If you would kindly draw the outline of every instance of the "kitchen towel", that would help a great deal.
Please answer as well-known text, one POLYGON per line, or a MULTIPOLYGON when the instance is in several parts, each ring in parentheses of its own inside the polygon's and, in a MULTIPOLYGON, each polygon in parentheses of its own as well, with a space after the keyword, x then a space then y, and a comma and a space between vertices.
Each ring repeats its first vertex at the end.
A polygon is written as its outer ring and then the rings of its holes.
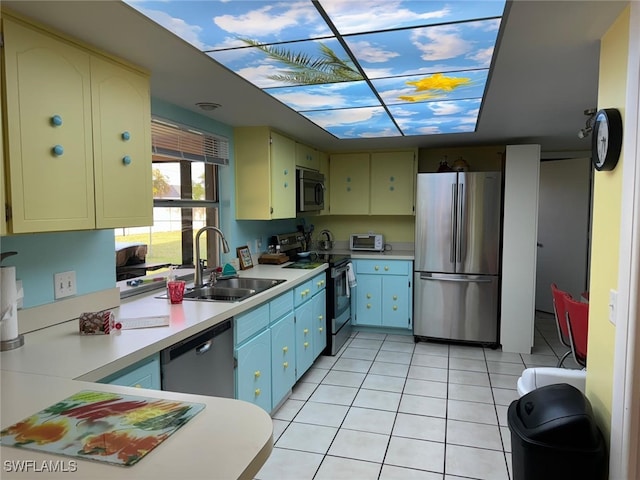
POLYGON ((18 317, 17 313, 18 297, 16 282, 16 266, 0 267, 0 318, 1 322, 0 337, 2 341, 14 340, 19 336, 18 329, 18 317))
POLYGON ((346 291, 347 297, 350 297, 350 289, 356 287, 357 283, 355 274, 353 266, 351 262, 350 261, 347 265, 347 278, 346 291))

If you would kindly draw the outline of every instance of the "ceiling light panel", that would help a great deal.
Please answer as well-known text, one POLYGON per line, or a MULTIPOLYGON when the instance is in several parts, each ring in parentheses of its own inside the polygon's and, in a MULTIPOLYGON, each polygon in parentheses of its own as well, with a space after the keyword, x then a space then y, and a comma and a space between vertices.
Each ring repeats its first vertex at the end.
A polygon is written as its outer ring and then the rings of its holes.
POLYGON ((184 1, 180 0, 148 1, 129 0, 129 4, 150 18, 209 55, 213 59, 252 83, 338 138, 351 138, 467 132, 475 130, 505 3, 501 0, 473 1, 372 1, 332 0, 256 1, 236 0, 184 1))

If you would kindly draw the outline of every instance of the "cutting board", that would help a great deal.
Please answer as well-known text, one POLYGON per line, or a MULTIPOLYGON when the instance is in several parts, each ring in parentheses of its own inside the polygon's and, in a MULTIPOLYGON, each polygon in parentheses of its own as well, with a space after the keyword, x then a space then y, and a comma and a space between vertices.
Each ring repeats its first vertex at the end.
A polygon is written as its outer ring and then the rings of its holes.
POLYGON ((258 264, 281 264, 289 261, 289 257, 286 255, 281 253, 279 254, 271 254, 265 253, 260 256, 258 260, 258 264))

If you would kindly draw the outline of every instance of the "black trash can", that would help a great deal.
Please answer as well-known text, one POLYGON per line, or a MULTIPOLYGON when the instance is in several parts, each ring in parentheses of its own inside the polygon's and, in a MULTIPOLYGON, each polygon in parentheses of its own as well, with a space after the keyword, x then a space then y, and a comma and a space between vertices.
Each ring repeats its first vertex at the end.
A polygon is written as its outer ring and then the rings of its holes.
POLYGON ((555 384, 536 389, 512 402, 508 409, 508 425, 511 432, 512 446, 512 466, 513 480, 591 479, 596 480, 607 478, 608 470, 606 447, 601 433, 595 424, 591 406, 587 398, 576 388, 567 384, 555 384))

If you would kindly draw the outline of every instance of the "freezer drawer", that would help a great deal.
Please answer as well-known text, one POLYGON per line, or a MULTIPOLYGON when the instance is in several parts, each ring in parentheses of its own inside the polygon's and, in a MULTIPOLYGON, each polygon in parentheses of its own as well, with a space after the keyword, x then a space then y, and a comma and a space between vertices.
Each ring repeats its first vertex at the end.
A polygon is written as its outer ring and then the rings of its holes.
POLYGON ((497 276, 441 274, 414 272, 414 335, 423 337, 494 344, 498 343, 498 308, 499 282, 497 276))

